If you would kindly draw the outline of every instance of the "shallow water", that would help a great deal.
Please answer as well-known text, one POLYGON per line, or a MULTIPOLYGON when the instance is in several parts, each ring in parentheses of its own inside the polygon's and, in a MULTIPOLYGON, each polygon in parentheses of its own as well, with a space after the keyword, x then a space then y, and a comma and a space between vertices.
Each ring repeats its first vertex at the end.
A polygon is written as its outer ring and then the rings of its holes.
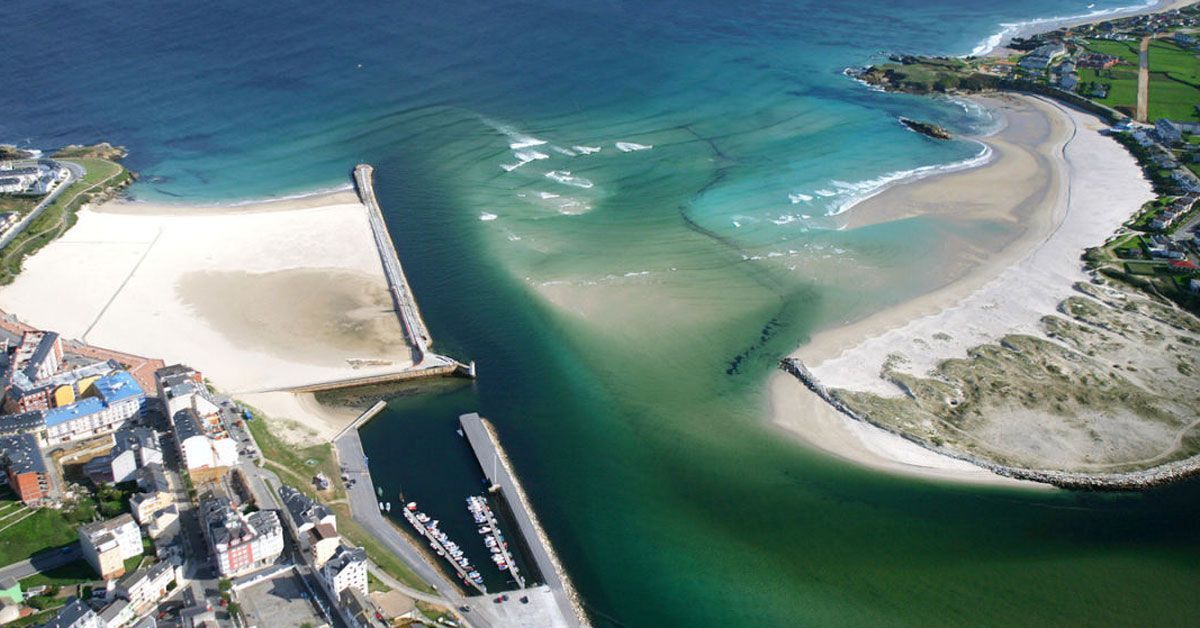
POLYGON ((986 238, 998 225, 964 227, 926 218, 839 232, 827 218, 895 174, 970 159, 980 150, 973 142, 936 143, 902 128, 900 114, 970 131, 994 122, 962 104, 875 93, 841 75, 843 67, 870 63, 883 51, 967 53, 1009 21, 1086 12, 1084 3, 1041 0, 1000 3, 908 1, 827 5, 811 2, 461 3, 335 11, 281 3, 62 7, 18 2, 0 66, 23 87, 0 91, 0 139, 39 146, 105 140, 130 147, 129 165, 144 175, 133 194, 158 200, 235 201, 342 185, 358 161, 376 165, 378 192, 438 349, 478 361, 482 375, 474 385, 398 401, 363 431, 377 481, 441 512, 460 513, 477 474, 453 432, 456 414, 477 409, 496 424, 558 549, 598 622, 631 625, 959 624, 994 623, 1183 624, 1195 616, 1200 550, 1198 483, 1135 495, 1083 495, 944 486, 882 476, 808 452, 763 426, 763 384, 775 361, 819 327, 859 317, 931 287, 925 268, 945 257, 947 237, 986 238))

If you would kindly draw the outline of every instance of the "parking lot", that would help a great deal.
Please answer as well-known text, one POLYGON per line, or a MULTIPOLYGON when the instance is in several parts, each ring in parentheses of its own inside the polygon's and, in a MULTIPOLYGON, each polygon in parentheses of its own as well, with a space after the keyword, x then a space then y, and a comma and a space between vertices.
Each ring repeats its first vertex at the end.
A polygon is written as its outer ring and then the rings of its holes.
POLYGON ((321 626, 327 624, 314 607, 303 585, 295 574, 289 572, 238 591, 237 598, 245 617, 247 628, 271 626, 321 626))

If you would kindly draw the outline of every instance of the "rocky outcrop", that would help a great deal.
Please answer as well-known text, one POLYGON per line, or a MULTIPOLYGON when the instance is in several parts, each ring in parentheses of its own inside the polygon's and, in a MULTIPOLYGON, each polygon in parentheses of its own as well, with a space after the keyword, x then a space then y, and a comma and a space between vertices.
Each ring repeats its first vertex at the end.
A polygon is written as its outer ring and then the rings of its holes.
POLYGON ((60 149, 53 154, 53 157, 60 158, 99 158, 114 161, 122 159, 127 155, 127 151, 124 147, 114 146, 106 142, 102 142, 94 145, 69 145, 60 149))
POLYGON ((949 140, 953 136, 944 128, 935 124, 913 120, 908 118, 900 117, 899 121, 911 130, 931 138, 941 140, 949 140))

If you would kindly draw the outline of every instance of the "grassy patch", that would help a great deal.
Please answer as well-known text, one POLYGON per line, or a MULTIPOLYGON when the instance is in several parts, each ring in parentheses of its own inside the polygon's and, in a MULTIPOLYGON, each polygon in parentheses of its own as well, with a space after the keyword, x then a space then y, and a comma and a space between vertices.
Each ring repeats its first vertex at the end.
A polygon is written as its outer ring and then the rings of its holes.
POLYGON ((59 511, 52 509, 41 509, 28 516, 21 514, 5 521, 4 525, 13 524, 0 533, 0 565, 7 564, 26 559, 37 553, 62 547, 78 539, 73 525, 69 523, 59 511), (18 522, 12 523, 22 517, 26 517, 18 522))
POLYGON ((1139 64, 1139 43, 1135 41, 1116 41, 1096 39, 1090 39, 1086 41, 1086 47, 1090 50, 1100 53, 1117 57, 1126 63, 1131 64, 1135 67, 1139 64))
POLYGON ((81 206, 107 187, 124 184, 131 180, 132 175, 119 164, 107 160, 90 158, 68 160, 83 166, 86 170, 85 177, 65 190, 0 253, 0 285, 9 283, 19 272, 24 259, 59 236, 74 224, 76 212, 81 206))
POLYGON ((341 473, 330 443, 324 443, 304 448, 300 448, 272 434, 269 423, 275 419, 268 419, 260 412, 245 405, 255 419, 245 422, 248 429, 265 458, 287 471, 280 474, 282 479, 310 495, 319 499, 341 499, 346 496, 340 478, 341 473), (316 493, 311 480, 318 472, 322 472, 330 478, 332 488, 323 495, 316 493))
POLYGON ((391 588, 377 578, 372 573, 368 573, 368 592, 381 592, 385 593, 391 591, 391 588))

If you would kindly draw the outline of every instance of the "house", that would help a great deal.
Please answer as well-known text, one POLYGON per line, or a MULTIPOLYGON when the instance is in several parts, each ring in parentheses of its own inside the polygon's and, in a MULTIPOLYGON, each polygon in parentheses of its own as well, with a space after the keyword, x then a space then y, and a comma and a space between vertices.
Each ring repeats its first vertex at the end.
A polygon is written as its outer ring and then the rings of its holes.
POLYGON ((1078 76, 1073 73, 1068 73, 1060 76, 1058 83, 1060 88, 1067 91, 1074 91, 1078 85, 1078 76))
POLYGON ((44 624, 44 628, 107 628, 105 624, 93 610, 79 599, 74 598, 59 610, 58 614, 50 621, 44 624))
MULTIPOLYGON (((351 628, 385 628, 390 625, 380 620, 377 616, 375 608, 368 597, 355 588, 347 588, 338 596, 339 610, 342 617, 351 628)), ((416 608, 411 599, 404 596, 410 607, 396 617, 412 617, 416 608)))
POLYGON ((119 484, 133 480, 135 472, 141 467, 153 463, 161 464, 163 457, 157 436, 151 429, 144 427, 135 427, 119 430, 113 435, 114 444, 113 449, 106 455, 95 458, 85 466, 85 473, 96 483, 106 482, 119 484))
POLYGON ((158 562, 148 567, 126 576, 119 581, 116 588, 116 596, 128 602, 133 610, 134 616, 139 615, 153 608, 168 592, 177 581, 176 569, 167 562, 158 562))
POLYGON ((1172 121, 1164 118, 1156 121, 1154 125, 1155 129, 1154 131, 1158 139, 1169 146, 1176 144, 1182 141, 1183 130, 1179 125, 1172 121))
POLYGON ((1019 61, 1019 65, 1023 68, 1030 70, 1045 70, 1056 59, 1066 53, 1066 49, 1064 45, 1056 42, 1041 45, 1019 61))
POLYGON ((326 506, 316 502, 295 488, 283 484, 278 491, 298 536, 318 525, 325 524, 331 526, 336 532, 337 526, 336 515, 326 506))
POLYGON ((48 472, 46 463, 36 437, 28 433, 0 437, 0 460, 3 464, 9 486, 27 506, 40 506, 51 500, 54 493, 52 479, 48 472))
POLYGON ((1200 265, 1186 259, 1179 259, 1177 260, 1171 260, 1168 265, 1170 271, 1176 273, 1192 273, 1200 271, 1200 265))
POLYGON ((51 446, 104 434, 127 426, 141 416, 145 400, 145 394, 135 380, 126 371, 119 371, 93 381, 92 388, 96 396, 86 398, 66 406, 53 408, 45 412, 45 442, 51 446))
POLYGON ((320 523, 309 530, 308 537, 309 546, 311 549, 314 565, 320 569, 326 562, 336 554, 341 545, 340 536, 334 527, 326 523, 320 523))
POLYGON ((1119 62, 1119 58, 1111 55, 1093 52, 1087 52, 1077 57, 1075 61, 1078 67, 1084 68, 1101 69, 1108 69, 1115 65, 1119 62))
POLYGON ((153 462, 137 470, 135 475, 139 491, 130 496, 131 514, 139 524, 146 525, 155 513, 172 505, 174 500, 168 480, 161 464, 153 462))
POLYGON ((234 509, 227 497, 208 496, 200 506, 204 534, 210 547, 212 555, 216 557, 220 574, 225 577, 242 575, 273 563, 283 552, 283 535, 280 521, 275 511, 260 511, 244 514, 234 509))
POLYGON ((97 573, 105 580, 125 575, 124 560, 143 554, 141 531, 131 515, 126 513, 112 519, 81 526, 78 531, 82 552, 85 558, 97 573))
POLYGON ((347 589, 355 589, 365 596, 368 592, 367 585, 367 556, 365 550, 361 548, 353 548, 342 545, 338 547, 331 557, 320 567, 322 576, 330 586, 335 596, 340 597, 341 593, 347 589))
POLYGON ((120 628, 129 624, 136 616, 130 603, 124 600, 115 600, 103 608, 99 613, 99 617, 105 628, 120 628))

